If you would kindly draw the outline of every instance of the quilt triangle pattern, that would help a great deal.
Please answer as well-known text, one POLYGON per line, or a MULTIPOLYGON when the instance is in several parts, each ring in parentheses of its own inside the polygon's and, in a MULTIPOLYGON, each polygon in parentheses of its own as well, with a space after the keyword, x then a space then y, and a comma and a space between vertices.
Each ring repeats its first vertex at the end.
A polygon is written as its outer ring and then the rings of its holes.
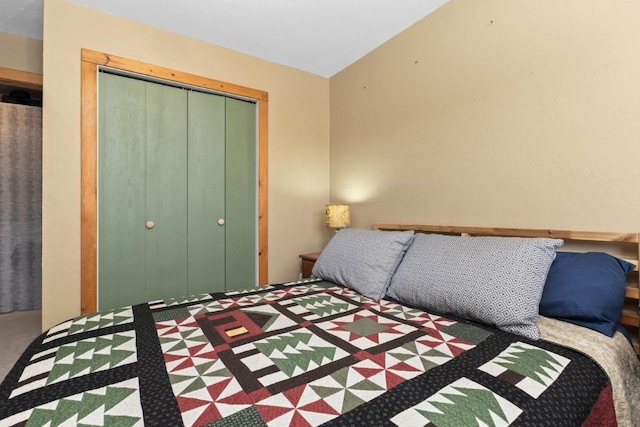
POLYGON ((292 301, 311 314, 303 316, 307 319, 315 319, 345 312, 357 308, 355 305, 350 304, 344 300, 335 297, 329 294, 321 293, 292 299, 292 301))
POLYGON ((174 298, 170 298, 163 300, 158 300, 152 301, 148 303, 149 308, 154 309, 164 308, 176 305, 199 302, 214 299, 210 294, 198 294, 185 297, 174 298))
POLYGON ((12 420, 18 425, 22 423, 31 426, 105 426, 140 427, 144 425, 142 409, 140 403, 139 386, 137 377, 128 380, 74 395, 47 403, 30 410, 21 413, 12 420))
POLYGON ((569 365, 570 360, 553 352, 522 342, 518 342, 511 345, 496 357, 478 368, 478 369, 491 375, 513 384, 531 396, 537 398, 550 386, 556 381, 562 372, 569 365))
POLYGON ((467 426, 475 425, 488 426, 510 426, 520 415, 523 411, 515 405, 483 386, 473 381, 463 377, 447 386, 418 404, 400 413, 390 420, 398 426, 413 425, 423 425, 446 426, 454 425, 467 426))
POLYGON ((53 365, 46 381, 47 385, 99 371, 105 370, 137 362, 135 339, 135 331, 127 331, 125 332, 94 337, 61 346, 57 351, 53 365))
POLYGON ((379 315, 369 310, 361 310, 359 312, 319 324, 321 328, 347 342, 359 348, 364 349, 368 348, 400 338, 407 334, 418 330, 418 328, 405 323, 401 323, 379 315))
POLYGON ((302 374, 334 360, 338 349, 335 347, 321 340, 313 334, 300 332, 292 332, 263 340, 255 343, 255 347, 266 356, 273 361, 278 368, 289 377, 302 374))
POLYGON ((268 425, 276 426, 280 425, 313 426, 319 425, 332 419, 340 414, 332 407, 308 385, 302 385, 265 399, 256 405, 256 407, 268 425))
POLYGON ((124 324, 132 323, 134 318, 132 307, 126 307, 107 311, 92 313, 87 315, 78 317, 60 324, 52 328, 47 332, 47 336, 44 338, 43 343, 47 343, 70 335, 81 333, 124 324))

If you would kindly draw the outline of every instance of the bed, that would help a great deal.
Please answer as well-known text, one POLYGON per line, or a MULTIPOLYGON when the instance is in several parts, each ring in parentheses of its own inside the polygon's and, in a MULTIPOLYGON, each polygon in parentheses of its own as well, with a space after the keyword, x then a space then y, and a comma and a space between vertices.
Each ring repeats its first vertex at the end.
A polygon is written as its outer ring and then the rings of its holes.
MULTIPOLYGON (((112 425, 117 426, 419 426, 517 425, 528 426, 639 426, 640 364, 629 339, 638 347, 638 279, 637 272, 638 234, 598 233, 385 224, 374 224, 374 230, 342 230, 333 237, 314 266, 314 278, 300 282, 270 285, 241 291, 205 294, 146 303, 71 319, 44 332, 26 350, 0 386, 0 426, 112 425), (613 252, 629 283, 624 285, 622 314, 611 337, 568 318, 563 320, 540 315, 536 306, 533 320, 506 317, 509 307, 497 310, 497 319, 477 320, 486 309, 434 310, 430 303, 439 299, 450 305, 456 295, 426 295, 440 283, 446 283, 443 292, 457 292, 463 303, 500 299, 500 294, 481 295, 472 285, 499 289, 497 282, 525 277, 526 293, 542 279, 542 289, 549 283, 560 240, 588 242, 590 250, 613 252), (446 281, 460 274, 471 284, 460 291, 446 281), (530 261, 533 252, 551 258, 544 272, 544 262, 530 261), (443 257, 440 246, 458 251, 454 257, 443 257), (443 275, 441 266, 454 265, 454 270, 443 275), (486 240, 485 236, 507 236, 503 240, 486 240), (510 266, 505 274, 494 261, 510 266), (625 338, 619 323, 628 325, 625 338)), ((517 303, 522 295, 510 295, 517 303)))

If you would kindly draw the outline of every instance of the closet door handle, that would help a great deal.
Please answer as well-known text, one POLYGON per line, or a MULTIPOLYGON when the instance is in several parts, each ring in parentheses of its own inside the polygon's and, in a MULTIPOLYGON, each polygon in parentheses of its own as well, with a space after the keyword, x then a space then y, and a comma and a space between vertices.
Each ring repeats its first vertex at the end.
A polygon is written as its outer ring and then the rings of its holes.
POLYGON ((147 229, 151 229, 153 228, 155 224, 153 223, 155 222, 150 220, 145 223, 145 225, 147 229))
POLYGON ((223 218, 221 218, 217 220, 218 224, 218 225, 223 226, 225 223, 225 219, 223 218))

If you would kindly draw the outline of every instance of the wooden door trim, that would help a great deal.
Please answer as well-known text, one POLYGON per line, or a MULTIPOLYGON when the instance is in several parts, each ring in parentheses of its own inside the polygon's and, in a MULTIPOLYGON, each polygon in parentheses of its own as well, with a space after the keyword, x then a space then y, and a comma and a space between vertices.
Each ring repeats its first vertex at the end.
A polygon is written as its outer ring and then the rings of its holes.
POLYGON ((41 74, 33 73, 25 71, 2 67, 0 67, 0 84, 3 84, 30 89, 42 90, 43 84, 43 77, 41 74))
POLYGON ((268 283, 268 92, 216 80, 95 51, 82 48, 81 55, 81 245, 81 314, 96 311, 97 307, 97 140, 98 134, 97 121, 98 103, 97 84, 99 67, 103 66, 165 80, 241 97, 250 98, 257 101, 259 122, 258 137, 258 278, 260 285, 268 283))

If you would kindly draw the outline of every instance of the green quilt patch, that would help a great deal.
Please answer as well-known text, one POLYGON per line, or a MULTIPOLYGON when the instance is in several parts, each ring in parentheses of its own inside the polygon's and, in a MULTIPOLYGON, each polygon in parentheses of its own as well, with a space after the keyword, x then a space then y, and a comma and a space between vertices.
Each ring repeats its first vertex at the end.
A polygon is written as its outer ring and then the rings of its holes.
POLYGON ((107 327, 131 322, 133 318, 132 310, 129 308, 123 308, 102 312, 98 312, 83 316, 73 319, 68 331, 69 335, 107 327))
POLYGON ((400 413, 391 419, 397 426, 418 425, 431 425, 439 427, 463 427, 483 425, 488 426, 507 426, 513 423, 522 412, 520 408, 483 386, 475 382, 463 377, 447 386, 420 403, 400 413))
POLYGON ((137 377, 123 382, 71 396, 42 405, 31 410, 26 425, 35 427, 46 426, 54 427, 64 425, 89 426, 106 426, 131 427, 144 425, 143 416, 140 405, 139 389, 137 377))
POLYGON ((314 314, 318 318, 343 312, 355 308, 355 306, 351 305, 344 301, 328 294, 317 294, 293 299, 292 301, 314 314))
POLYGON ((310 333, 295 332, 266 339, 255 343, 255 347, 266 356, 271 359, 278 368, 289 377, 307 372, 326 363, 333 361, 336 354, 336 347, 324 342, 310 333))
POLYGON ((50 384, 95 372, 110 369, 137 361, 135 341, 135 331, 127 331, 125 332, 99 336, 60 346, 56 354, 54 364, 47 378, 47 384, 50 384))
POLYGON ((478 368, 480 370, 514 385, 536 399, 550 386, 554 383, 569 363, 569 359, 549 351, 521 342, 517 342, 512 344, 495 358, 478 368))

